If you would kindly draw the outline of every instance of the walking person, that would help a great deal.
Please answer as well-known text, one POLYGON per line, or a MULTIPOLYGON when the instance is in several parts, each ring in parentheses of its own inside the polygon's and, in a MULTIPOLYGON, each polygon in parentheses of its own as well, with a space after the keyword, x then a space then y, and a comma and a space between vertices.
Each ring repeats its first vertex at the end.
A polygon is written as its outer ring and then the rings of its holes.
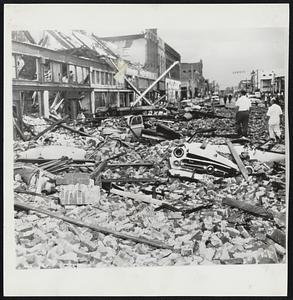
POLYGON ((230 93, 228 96, 229 104, 231 104, 232 99, 232 95, 230 93))
POLYGON ((275 99, 272 99, 271 101, 272 105, 270 106, 266 115, 266 116, 268 120, 268 127, 270 139, 275 141, 276 142, 280 142, 281 138, 281 135, 280 124, 282 112, 281 107, 277 104, 275 99))
POLYGON ((242 97, 238 98, 235 104, 236 108, 236 125, 237 135, 247 137, 248 131, 248 127, 249 115, 251 108, 251 103, 250 99, 246 96, 246 91, 242 90, 241 93, 242 97))
POLYGON ((227 95, 224 95, 223 100, 224 100, 224 104, 226 107, 227 99, 227 95))

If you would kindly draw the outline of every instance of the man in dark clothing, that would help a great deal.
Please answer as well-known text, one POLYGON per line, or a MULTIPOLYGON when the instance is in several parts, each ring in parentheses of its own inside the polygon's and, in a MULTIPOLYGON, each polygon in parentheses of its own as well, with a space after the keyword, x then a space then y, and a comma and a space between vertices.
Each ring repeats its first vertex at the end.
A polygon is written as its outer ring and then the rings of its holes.
POLYGON ((232 96, 230 93, 228 97, 229 101, 229 104, 231 104, 232 96))
POLYGON ((224 101, 225 106, 227 102, 227 95, 224 95, 223 99, 224 101))

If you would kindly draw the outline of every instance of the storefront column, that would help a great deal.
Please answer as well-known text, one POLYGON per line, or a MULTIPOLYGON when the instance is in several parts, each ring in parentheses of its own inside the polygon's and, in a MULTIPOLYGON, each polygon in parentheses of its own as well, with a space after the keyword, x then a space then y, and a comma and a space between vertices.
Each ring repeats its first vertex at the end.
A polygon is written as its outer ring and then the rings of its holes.
POLYGON ((90 95, 91 103, 91 111, 94 115, 95 111, 95 92, 93 91, 92 90, 90 95))
POLYGON ((38 105, 39 113, 39 117, 43 116, 42 115, 42 94, 39 90, 37 93, 38 105))
POLYGON ((120 94, 118 90, 117 94, 116 98, 117 96, 117 102, 116 100, 117 107, 120 107, 120 94))
POLYGON ((46 89, 43 93, 43 109, 44 109, 43 111, 44 117, 49 118, 49 91, 47 90, 46 89))
POLYGON ((130 96, 130 93, 127 92, 126 95, 126 107, 129 107, 130 105, 130 98, 129 100, 130 96))

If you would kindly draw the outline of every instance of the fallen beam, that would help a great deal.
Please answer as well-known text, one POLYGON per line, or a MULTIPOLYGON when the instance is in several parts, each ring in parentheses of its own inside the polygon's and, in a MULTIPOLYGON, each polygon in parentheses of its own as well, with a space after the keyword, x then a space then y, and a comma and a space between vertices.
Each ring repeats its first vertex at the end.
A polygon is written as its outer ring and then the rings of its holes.
POLYGON ((66 121, 69 117, 67 114, 65 117, 60 120, 56 121, 56 122, 49 126, 44 130, 35 136, 34 136, 33 140, 36 140, 46 133, 52 130, 57 126, 66 121))
POLYGON ((112 168, 129 167, 153 167, 154 165, 154 163, 146 162, 142 163, 128 163, 108 164, 107 166, 108 168, 112 168))
POLYGON ((106 167, 107 165, 107 160, 100 162, 99 164, 94 170, 90 176, 91 179, 94 179, 101 174, 106 167))
POLYGON ((192 136, 187 140, 188 143, 192 143, 191 142, 196 134, 203 133, 214 132, 218 129, 216 128, 204 128, 196 130, 192 136))
POLYGON ((14 202, 14 207, 18 209, 29 210, 38 212, 63 221, 80 227, 85 227, 95 231, 100 232, 104 234, 110 234, 117 238, 129 240, 133 241, 137 243, 142 243, 157 248, 173 249, 173 247, 164 243, 160 241, 150 240, 143 238, 133 236, 123 233, 114 231, 114 230, 103 227, 90 225, 79 220, 76 220, 50 211, 24 203, 23 203, 16 200, 14 202))
MULTIPOLYGON (((128 78, 124 75, 123 77, 124 79, 135 92, 137 94, 140 96, 141 96, 141 95, 140 91, 136 88, 130 80, 128 80, 128 78)), ((111 58, 110 61, 117 71, 119 72, 119 68, 118 67, 111 58)), ((142 97, 144 101, 150 105, 152 105, 152 104, 148 99, 143 96, 144 97, 142 97)))
POLYGON ((171 205, 167 202, 166 202, 152 198, 152 196, 128 192, 123 191, 116 189, 112 189, 111 188, 110 193, 124 197, 129 198, 138 202, 144 202, 149 204, 153 204, 161 206, 162 205, 170 206, 171 205))
MULTIPOLYGON (((55 161, 57 160, 55 159, 39 159, 23 158, 19 158, 15 160, 16 162, 33 163, 42 164, 46 162, 55 161)), ((72 160, 72 163, 81 163, 79 164, 86 163, 96 163, 96 161, 95 160, 87 159, 80 159, 76 160, 72 160)))
POLYGON ((105 183, 118 183, 116 182, 125 183, 133 183, 154 182, 162 182, 164 181, 160 179, 146 178, 108 178, 104 179, 104 178, 100 180, 102 181, 100 182, 105 183))
POLYGON ((227 141, 228 149, 229 147, 230 152, 232 155, 241 173, 245 179, 247 182, 248 180, 248 174, 247 170, 244 165, 237 152, 234 148, 231 142, 229 141, 227 141))
POLYGON ((13 124, 17 131, 17 132, 23 141, 26 141, 26 137, 25 136, 17 124, 14 118, 13 119, 13 124))
POLYGON ((237 208, 247 212, 253 215, 269 219, 273 219, 274 217, 272 213, 261 207, 250 204, 244 201, 235 200, 227 198, 225 198, 224 200, 223 198, 222 204, 229 205, 229 206, 237 208))
MULTIPOLYGON (((80 131, 73 128, 67 125, 63 124, 59 124, 59 127, 61 127, 68 130, 73 131, 71 132, 79 134, 83 136, 92 137, 91 135, 85 132, 80 131)), ((59 118, 53 115, 51 115, 49 116, 55 120, 55 121, 59 120, 59 118)), ((52 123, 52 120, 47 118, 43 118, 47 121, 51 121, 52 123)))
POLYGON ((132 103, 132 106, 135 106, 149 91, 164 77, 169 73, 172 68, 178 64, 179 64, 179 61, 175 61, 172 65, 157 78, 143 93, 132 103))

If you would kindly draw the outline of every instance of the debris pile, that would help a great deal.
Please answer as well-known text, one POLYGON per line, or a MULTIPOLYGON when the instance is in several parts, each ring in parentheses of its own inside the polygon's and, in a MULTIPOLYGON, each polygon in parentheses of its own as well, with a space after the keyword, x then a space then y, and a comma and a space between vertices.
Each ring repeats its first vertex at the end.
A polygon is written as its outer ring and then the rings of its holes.
MULTIPOLYGON (((218 108, 217 114, 226 115, 231 119, 208 118, 172 123, 160 122, 159 118, 149 118, 148 126, 156 126, 158 131, 169 137, 148 145, 141 140, 130 141, 122 130, 125 125, 119 118, 105 120, 98 128, 81 125, 66 125, 62 122, 38 137, 34 138, 55 122, 29 117, 23 119, 30 131, 25 131, 28 141, 14 141, 15 164, 14 168, 16 261, 17 269, 116 266, 164 266, 179 265, 284 263, 286 259, 286 220, 285 167, 283 163, 250 161, 255 173, 245 179, 240 172, 236 176, 218 177, 205 173, 199 182, 170 176, 169 158, 174 148, 192 138, 201 143, 208 139, 209 144, 227 144, 224 135, 234 134, 234 120, 229 110, 218 108), (195 131, 203 131, 193 136, 195 131)), ((251 141, 259 140, 256 135, 267 138, 266 128, 262 127, 263 108, 255 108, 252 113, 251 141)), ((229 159, 233 160, 232 154, 225 154, 229 159)), ((244 164, 249 162, 242 158, 244 164)))

